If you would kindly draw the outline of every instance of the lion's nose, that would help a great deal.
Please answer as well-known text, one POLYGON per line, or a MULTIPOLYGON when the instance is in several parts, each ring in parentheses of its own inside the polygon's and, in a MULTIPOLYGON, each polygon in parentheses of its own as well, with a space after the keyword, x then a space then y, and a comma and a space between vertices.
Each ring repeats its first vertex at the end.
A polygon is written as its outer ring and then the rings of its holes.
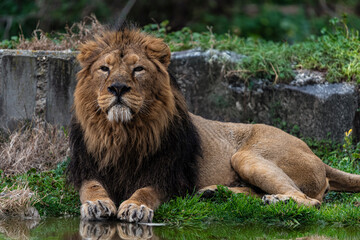
POLYGON ((115 96, 120 97, 125 93, 129 91, 132 88, 128 86, 125 84, 119 83, 116 83, 112 84, 112 85, 108 87, 108 91, 115 96))

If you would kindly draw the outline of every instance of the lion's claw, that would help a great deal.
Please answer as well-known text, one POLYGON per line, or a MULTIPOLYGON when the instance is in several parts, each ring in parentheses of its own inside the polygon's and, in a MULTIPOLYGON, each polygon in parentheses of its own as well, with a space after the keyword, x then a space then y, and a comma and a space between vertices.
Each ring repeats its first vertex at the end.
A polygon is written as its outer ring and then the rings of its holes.
POLYGON ((140 206, 134 203, 130 203, 128 204, 124 202, 119 208, 118 215, 117 213, 117 218, 123 221, 130 222, 152 222, 153 216, 153 210, 144 205, 140 205, 140 206))
POLYGON ((94 201, 88 201, 81 205, 81 217, 82 219, 93 220, 98 220, 115 216, 116 212, 116 208, 114 203, 110 200, 98 200, 94 201))

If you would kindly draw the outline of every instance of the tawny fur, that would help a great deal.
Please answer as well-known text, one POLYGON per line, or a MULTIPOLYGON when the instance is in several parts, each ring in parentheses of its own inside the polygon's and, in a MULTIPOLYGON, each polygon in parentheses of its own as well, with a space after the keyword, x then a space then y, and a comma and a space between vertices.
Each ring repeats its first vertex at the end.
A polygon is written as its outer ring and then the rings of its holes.
POLYGON ((103 31, 80 47, 78 58, 82 68, 78 75, 78 81, 74 96, 74 113, 70 138, 73 159, 68 168, 69 179, 80 188, 83 218, 96 219, 113 216, 125 221, 134 222, 152 222, 153 211, 164 201, 174 196, 197 190, 201 192, 213 192, 218 184, 229 186, 231 191, 263 197, 264 202, 284 201, 291 198, 300 204, 315 206, 320 204, 325 193, 330 190, 360 192, 360 177, 331 168, 323 163, 309 148, 304 142, 276 128, 260 124, 254 125, 218 122, 205 119, 187 112, 186 104, 175 82, 167 72, 167 68, 170 62, 170 50, 162 40, 145 34, 135 29, 124 29, 120 31, 103 31), (116 84, 126 87, 126 91, 121 88, 112 88, 116 84))

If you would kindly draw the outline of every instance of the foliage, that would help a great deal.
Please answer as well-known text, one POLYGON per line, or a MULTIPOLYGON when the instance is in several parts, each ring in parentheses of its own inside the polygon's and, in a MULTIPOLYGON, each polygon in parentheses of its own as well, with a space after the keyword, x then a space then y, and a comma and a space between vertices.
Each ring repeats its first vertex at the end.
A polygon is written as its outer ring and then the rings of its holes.
POLYGON ((2 0, 0 3, 0 39, 6 39, 10 36, 21 35, 28 37, 33 33, 33 30, 38 28, 45 29, 49 32, 52 30, 57 31, 63 31, 62 29, 66 24, 79 21, 84 17, 93 13, 103 20, 105 16, 108 16, 110 8, 103 1, 92 1, 90 2, 85 0, 73 1, 69 0, 47 1, 38 1, 24 0, 20 1, 16 0, 2 0))
MULTIPOLYGON (((194 0, 190 1, 137 0, 135 5, 128 14, 127 18, 138 23, 142 26, 150 22, 160 22, 168 18, 174 31, 184 27, 188 27, 197 33, 206 30, 206 26, 214 26, 214 33, 221 34, 230 33, 243 37, 252 37, 275 41, 286 41, 290 42, 301 41, 311 34, 318 34, 320 29, 325 25, 330 16, 338 15, 345 11, 352 15, 350 21, 353 27, 359 27, 359 18, 357 9, 359 5, 358 1, 350 0, 343 1, 335 0, 328 0, 320 4, 316 1, 284 0, 275 0, 243 1, 231 0, 221 1, 217 0, 209 1, 194 0)), ((5 27, 0 27, 0 38, 8 39, 11 35, 18 35, 19 24, 26 38, 31 35, 32 30, 38 26, 46 32, 55 31, 62 31, 64 25, 80 20, 84 16, 94 13, 104 22, 112 22, 118 18, 128 1, 109 0, 105 1, 91 1, 81 0, 77 1, 65 0, 50 1, 8 0, 1 0, 0 5, 0 23, 5 27)))
POLYGON ((297 62, 297 67, 300 67, 310 69, 314 69, 327 72, 327 80, 331 82, 350 81, 354 81, 360 84, 360 58, 359 54, 360 48, 360 43, 359 32, 354 29, 349 29, 347 25, 347 17, 345 14, 342 19, 334 18, 330 20, 331 29, 323 28, 322 31, 322 36, 318 37, 313 37, 301 44, 296 44, 292 47, 294 51, 298 53, 295 57, 295 62, 297 62))
POLYGON ((15 49, 19 43, 19 38, 16 36, 12 36, 10 40, 4 40, 0 42, 0 49, 15 49))

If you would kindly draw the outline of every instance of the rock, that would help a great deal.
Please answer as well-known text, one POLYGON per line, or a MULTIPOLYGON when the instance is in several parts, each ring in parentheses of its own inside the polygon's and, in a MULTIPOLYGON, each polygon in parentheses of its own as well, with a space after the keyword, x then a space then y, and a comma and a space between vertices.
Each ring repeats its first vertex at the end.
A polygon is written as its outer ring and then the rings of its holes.
POLYGON ((227 87, 227 85, 223 77, 227 70, 235 68, 237 63, 242 60, 245 56, 234 53, 235 52, 212 50, 202 51, 198 49, 196 49, 172 53, 171 63, 168 70, 175 76, 178 82, 187 102, 189 110, 194 113, 210 119, 225 120, 229 121, 235 118, 235 101, 232 99, 231 92, 227 87))
POLYGON ((299 135, 319 139, 331 139, 337 141, 342 141, 345 132, 352 128, 357 106, 357 86, 346 83, 337 83, 335 84, 322 84, 299 86, 294 86, 281 84, 277 85, 272 85, 266 84, 255 87, 251 91, 246 88, 235 88, 228 86, 233 89, 233 96, 237 101, 238 109, 242 116, 241 121, 249 121, 269 124, 277 126, 280 124, 289 131, 295 127, 299 130, 299 135))
POLYGON ((295 70, 295 76, 294 80, 290 82, 290 85, 296 86, 300 86, 316 84, 322 84, 326 82, 325 75, 325 73, 323 72, 307 70, 308 69, 302 69, 298 70, 295 70))
POLYGON ((0 72, 0 122, 2 127, 14 128, 18 119, 30 119, 35 116, 36 96, 36 70, 37 68, 36 59, 29 56, 25 56, 19 57, 15 55, 5 55, 1 57, 0 72))

